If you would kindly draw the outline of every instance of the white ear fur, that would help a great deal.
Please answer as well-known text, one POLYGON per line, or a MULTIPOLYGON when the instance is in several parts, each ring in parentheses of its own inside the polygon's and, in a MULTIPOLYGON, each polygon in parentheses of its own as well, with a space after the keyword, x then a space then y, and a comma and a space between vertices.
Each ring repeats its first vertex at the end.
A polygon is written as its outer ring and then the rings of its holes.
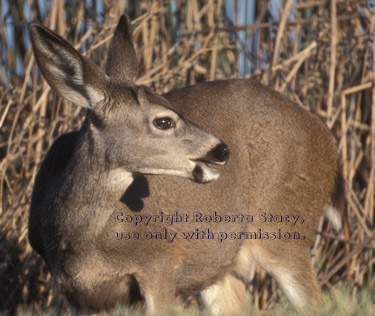
POLYGON ((98 67, 78 52, 65 40, 42 25, 34 24, 30 26, 30 32, 32 44, 37 63, 42 73, 46 80, 55 92, 67 100, 86 108, 93 108, 104 100, 104 95, 103 93, 106 81, 106 76, 98 67))

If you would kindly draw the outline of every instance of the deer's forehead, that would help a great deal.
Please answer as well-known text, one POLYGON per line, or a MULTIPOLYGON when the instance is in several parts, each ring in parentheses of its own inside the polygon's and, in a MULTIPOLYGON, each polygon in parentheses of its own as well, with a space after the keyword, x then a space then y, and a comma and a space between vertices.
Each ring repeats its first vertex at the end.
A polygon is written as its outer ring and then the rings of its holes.
POLYGON ((160 95, 144 87, 142 87, 138 88, 143 90, 143 94, 146 98, 149 103, 154 104, 160 105, 168 108, 171 107, 170 103, 163 97, 160 95))
POLYGON ((158 109, 167 111, 169 110, 178 113, 171 103, 166 99, 150 90, 146 87, 133 85, 121 84, 117 84, 112 86, 110 98, 109 98, 114 104, 118 108, 122 108, 125 106, 132 108, 137 111, 137 110, 158 109), (137 109, 140 105, 142 109, 137 109))

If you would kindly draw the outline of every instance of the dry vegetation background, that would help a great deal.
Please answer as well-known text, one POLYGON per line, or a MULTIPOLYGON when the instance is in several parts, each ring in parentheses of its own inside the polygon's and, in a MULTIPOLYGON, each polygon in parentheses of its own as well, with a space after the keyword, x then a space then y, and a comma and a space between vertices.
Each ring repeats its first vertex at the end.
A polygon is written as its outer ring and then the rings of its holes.
MULTIPOLYGON (((9 10, 0 21, 1 70, 0 75, 0 312, 12 314, 18 306, 32 306, 36 313, 52 303, 52 293, 47 270, 41 259, 31 249, 27 239, 28 210, 34 179, 41 161, 55 138, 60 134, 79 128, 85 111, 56 97, 42 79, 37 70, 28 40, 27 25, 30 21, 40 21, 74 43, 75 47, 85 51, 94 61, 103 65, 111 36, 120 15, 126 9, 133 21, 134 38, 141 68, 138 82, 147 85, 160 92, 203 81, 227 78, 238 78, 240 73, 249 73, 237 63, 240 58, 249 62, 252 76, 316 113, 324 120, 337 138, 339 146, 338 153, 342 160, 342 171, 346 182, 345 219, 344 230, 337 235, 326 221, 322 221, 313 250, 313 257, 322 288, 329 289, 339 284, 349 284, 353 295, 365 288, 375 294, 374 187, 375 165, 375 49, 374 44, 375 20, 373 1, 331 0, 282 1, 281 11, 276 14, 269 9, 270 2, 265 0, 246 1, 255 7, 256 19, 252 25, 241 24, 237 15, 229 20, 222 0, 158 1, 93 1, 49 1, 50 7, 43 13, 36 0, 3 0, 1 9, 5 11, 4 2, 8 2, 9 10), (15 48, 5 38, 5 23, 14 23, 15 35, 15 48), (16 71, 17 58, 21 58, 24 72, 16 71), (104 13, 97 13, 98 2, 104 3, 104 13), (247 44, 252 39, 250 46, 239 39, 243 33, 247 44), (31 8, 30 16, 24 13, 26 7, 31 8)), ((273 307, 279 296, 276 283, 260 270, 255 278, 252 302, 256 308, 273 307)), ((230 3, 238 8, 240 0, 230 3)))

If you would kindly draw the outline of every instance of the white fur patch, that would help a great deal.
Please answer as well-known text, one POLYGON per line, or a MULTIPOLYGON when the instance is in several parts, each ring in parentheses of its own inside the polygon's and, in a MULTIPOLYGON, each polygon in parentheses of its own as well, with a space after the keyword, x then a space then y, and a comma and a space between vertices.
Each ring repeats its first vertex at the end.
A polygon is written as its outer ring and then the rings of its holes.
POLYGON ((136 171, 142 174, 146 174, 163 175, 169 175, 183 177, 188 177, 188 173, 184 171, 179 170, 175 170, 169 169, 171 170, 166 169, 140 168, 139 167, 136 171))
POLYGON ((241 314, 242 307, 244 303, 248 298, 248 294, 246 288, 245 283, 240 280, 231 274, 227 274, 225 277, 201 292, 201 297, 203 302, 205 306, 210 312, 210 314, 217 316, 218 315, 235 315, 239 313, 241 314))
POLYGON ((333 226, 335 230, 335 231, 339 231, 342 227, 342 221, 341 216, 339 212, 333 205, 329 204, 328 203, 325 207, 324 212, 324 216, 330 221, 333 226))
POLYGON ((201 296, 207 309, 208 309, 213 316, 217 316, 220 315, 220 309, 218 299, 221 299, 219 292, 220 290, 218 285, 213 285, 206 289, 202 291, 201 292, 201 296))
POLYGON ((203 173, 203 182, 206 183, 210 182, 215 181, 219 178, 220 174, 217 170, 211 168, 204 164, 201 166, 203 173))
POLYGON ((107 185, 109 186, 119 188, 120 192, 124 192, 130 185, 133 181, 134 179, 132 173, 129 172, 123 169, 114 169, 116 170, 111 170, 108 174, 107 181, 107 185))
MULTIPOLYGON (((53 64, 49 64, 48 67, 49 72, 53 73, 56 78, 59 78, 59 80, 54 80, 57 87, 57 91, 54 91, 57 93, 63 98, 75 104, 85 108, 89 108, 89 103, 87 99, 81 94, 70 87, 62 78, 66 78, 67 74, 64 71, 53 64)), ((72 80, 75 84, 80 85, 84 85, 80 77, 76 75, 76 76, 71 77, 67 80, 72 80)))
POLYGON ((86 91, 87 91, 90 98, 91 103, 96 104, 98 104, 104 101, 105 99, 105 97, 103 93, 98 89, 97 89, 90 85, 86 85, 86 91))
POLYGON ((247 249, 248 244, 245 242, 240 249, 237 257, 235 269, 234 271, 245 280, 248 282, 252 281, 255 275, 256 265, 254 260, 251 255, 251 254, 247 249))
POLYGON ((294 280, 292 276, 287 272, 289 271, 278 270, 274 272, 274 276, 277 280, 284 293, 288 298, 297 308, 302 308, 305 304, 306 306, 307 299, 298 289, 298 285, 294 280))
POLYGON ((145 294, 146 305, 147 311, 147 315, 151 315, 155 314, 155 307, 154 300, 152 296, 148 294, 145 294))

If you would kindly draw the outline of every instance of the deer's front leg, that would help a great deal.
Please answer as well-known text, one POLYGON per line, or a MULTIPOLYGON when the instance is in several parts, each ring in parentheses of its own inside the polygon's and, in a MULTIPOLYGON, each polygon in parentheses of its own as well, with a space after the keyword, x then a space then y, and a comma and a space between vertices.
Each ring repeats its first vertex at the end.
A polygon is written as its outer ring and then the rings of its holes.
POLYGON ((158 269, 154 269, 141 273, 137 278, 138 282, 140 286, 141 292, 145 299, 146 305, 146 315, 163 315, 169 310, 183 309, 181 305, 178 301, 175 290, 174 270, 172 264, 154 264, 160 268, 158 269))

